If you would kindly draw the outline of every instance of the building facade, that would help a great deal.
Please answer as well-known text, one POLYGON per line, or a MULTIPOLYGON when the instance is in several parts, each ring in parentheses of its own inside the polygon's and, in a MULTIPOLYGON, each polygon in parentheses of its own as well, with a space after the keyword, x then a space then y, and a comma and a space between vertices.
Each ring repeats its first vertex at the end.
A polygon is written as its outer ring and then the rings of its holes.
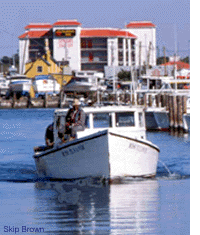
POLYGON ((156 65, 156 27, 152 22, 146 21, 133 21, 126 25, 126 30, 131 33, 137 36, 137 41, 136 39, 135 47, 136 67, 144 66, 145 65, 149 67, 151 66, 152 67, 156 65))
MULTIPOLYGON (((134 28, 127 25, 126 29, 104 28, 93 28, 87 29, 81 27, 81 23, 76 20, 59 20, 53 24, 45 23, 30 24, 25 27, 26 32, 19 37, 19 53, 20 65, 19 70, 22 75, 25 71, 26 64, 32 62, 45 55, 47 51, 46 45, 48 44, 48 49, 53 60, 54 60, 58 63, 63 61, 68 62, 69 67, 74 71, 87 70, 92 70, 104 72, 104 66, 139 66, 140 62, 139 61, 145 60, 145 52, 140 56, 138 40, 143 42, 144 38, 141 33, 142 29, 145 33, 146 45, 151 43, 152 47, 156 47, 155 43, 156 43, 154 35, 155 31, 155 26, 153 29, 148 27, 140 29, 138 35, 134 32, 134 28)), ((155 56, 150 52, 149 62, 153 67, 156 62, 155 56)))

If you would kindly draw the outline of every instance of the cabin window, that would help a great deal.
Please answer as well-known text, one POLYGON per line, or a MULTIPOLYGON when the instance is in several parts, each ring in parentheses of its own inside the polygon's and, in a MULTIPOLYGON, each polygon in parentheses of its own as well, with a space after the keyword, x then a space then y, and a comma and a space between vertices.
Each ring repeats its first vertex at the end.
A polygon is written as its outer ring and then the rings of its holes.
POLYGON ((142 127, 144 126, 144 122, 143 115, 142 113, 139 113, 139 126, 142 127))
POLYGON ((112 127, 111 114, 112 113, 95 113, 94 112, 93 117, 94 128, 107 128, 112 127))
POLYGON ((86 129, 90 128, 89 117, 89 115, 87 113, 85 120, 85 128, 88 128, 86 129))
POLYGON ((43 72, 43 67, 41 66, 37 66, 37 72, 39 73, 43 72))
POLYGON ((126 113, 118 112, 120 113, 116 113, 116 126, 119 127, 128 127, 135 126, 134 116, 134 112, 124 112, 126 113))

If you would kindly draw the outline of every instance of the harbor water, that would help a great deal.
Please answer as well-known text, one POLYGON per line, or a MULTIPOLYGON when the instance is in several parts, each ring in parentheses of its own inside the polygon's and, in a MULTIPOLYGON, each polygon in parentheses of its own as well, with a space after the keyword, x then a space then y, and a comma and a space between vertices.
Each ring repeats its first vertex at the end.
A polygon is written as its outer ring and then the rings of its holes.
POLYGON ((54 109, 29 109, 13 110, 0 110, 0 203, 1 207, 0 214, 0 234, 49 234, 47 235, 62 234, 139 234, 186 235, 190 234, 190 134, 184 134, 181 135, 167 132, 147 132, 147 139, 151 141, 160 148, 160 153, 156 178, 151 179, 134 179, 130 178, 110 185, 105 184, 99 180, 87 179, 68 181, 64 182, 46 181, 38 181, 35 165, 33 158, 33 146, 44 145, 44 137, 46 126, 53 121, 53 117, 54 109))

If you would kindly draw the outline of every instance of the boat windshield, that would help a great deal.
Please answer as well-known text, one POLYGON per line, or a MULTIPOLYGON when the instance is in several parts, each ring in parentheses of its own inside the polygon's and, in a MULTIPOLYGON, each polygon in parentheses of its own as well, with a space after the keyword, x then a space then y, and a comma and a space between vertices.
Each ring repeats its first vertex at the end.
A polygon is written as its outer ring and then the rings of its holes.
POLYGON ((134 116, 134 112, 128 112, 122 113, 124 112, 119 112, 117 113, 116 114, 116 126, 119 127, 128 127, 135 126, 134 116))
POLYGON ((26 80, 24 81, 20 81, 22 80, 18 81, 11 81, 10 84, 19 84, 24 83, 28 83, 30 82, 26 80))
POLYGON ((89 117, 89 115, 87 113, 85 120, 85 128, 90 128, 89 117))
POLYGON ((95 113, 94 115, 93 113, 93 118, 94 128, 107 128, 112 127, 112 122, 111 113, 95 113))
POLYGON ((143 115, 142 113, 139 113, 139 126, 142 127, 144 126, 144 122, 143 115))
POLYGON ((75 77, 74 80, 76 82, 88 82, 88 78, 82 77, 75 77))
POLYGON ((23 76, 14 76, 10 78, 12 79, 10 80, 20 80, 29 79, 27 77, 23 76))

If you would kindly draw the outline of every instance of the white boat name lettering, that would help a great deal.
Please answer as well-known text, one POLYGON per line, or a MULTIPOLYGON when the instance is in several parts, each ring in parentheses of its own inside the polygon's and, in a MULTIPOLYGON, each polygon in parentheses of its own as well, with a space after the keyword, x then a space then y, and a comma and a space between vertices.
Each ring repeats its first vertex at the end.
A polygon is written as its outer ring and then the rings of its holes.
POLYGON ((138 150, 139 151, 146 153, 147 152, 147 148, 137 145, 133 144, 135 143, 130 143, 129 146, 129 148, 138 150))
POLYGON ((79 152, 85 150, 85 148, 83 144, 81 145, 80 145, 76 147, 71 148, 63 151, 62 154, 64 156, 66 156, 74 154, 79 152))

